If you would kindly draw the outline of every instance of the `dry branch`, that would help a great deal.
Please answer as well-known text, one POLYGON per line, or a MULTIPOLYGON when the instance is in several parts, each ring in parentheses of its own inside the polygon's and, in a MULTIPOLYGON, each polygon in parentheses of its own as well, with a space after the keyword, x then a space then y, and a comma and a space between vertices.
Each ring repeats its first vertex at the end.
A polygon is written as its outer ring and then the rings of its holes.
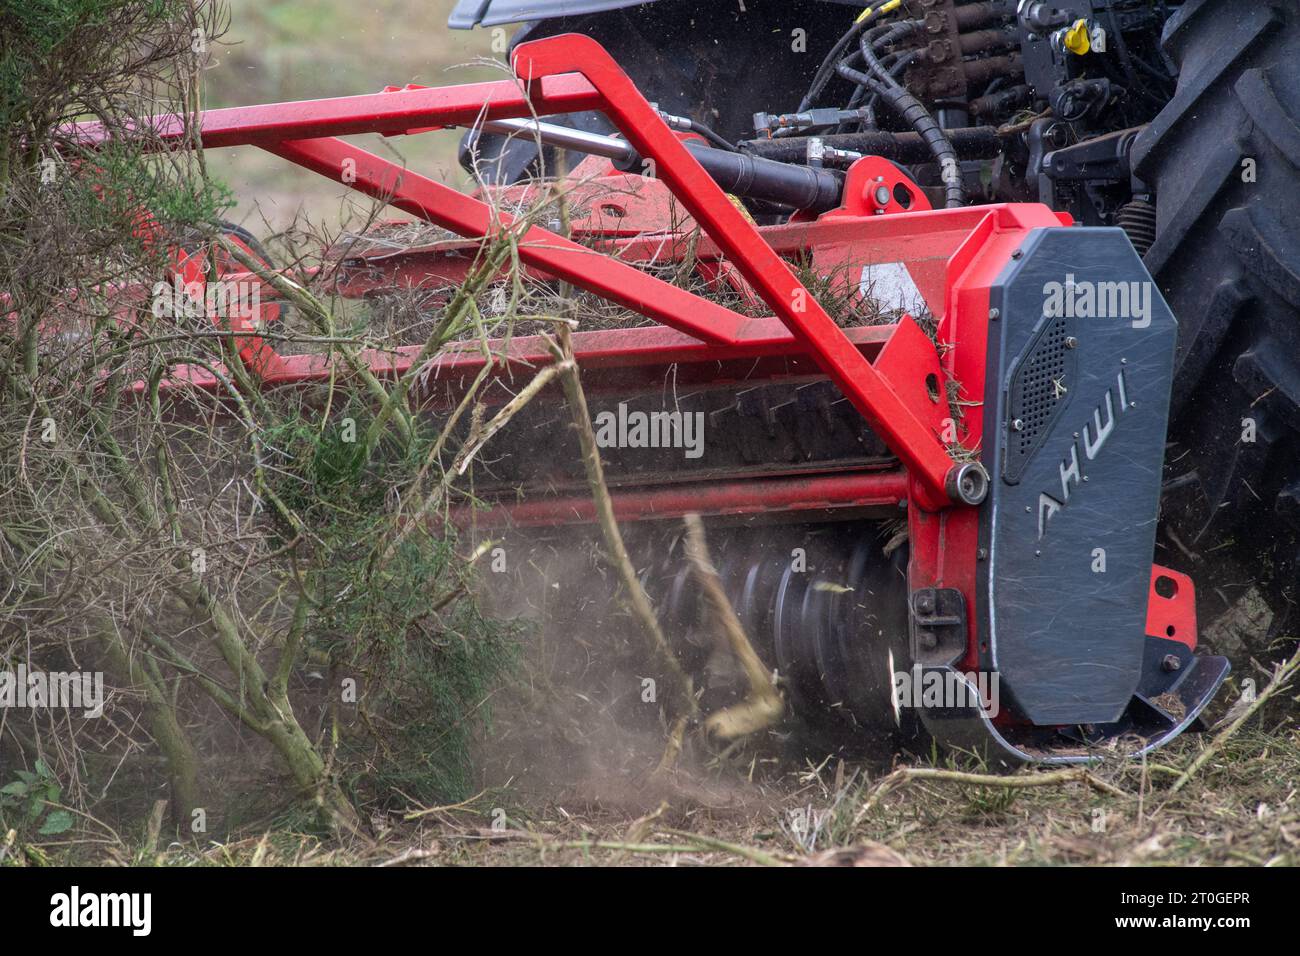
POLYGON ((615 516, 579 372, 573 357, 572 344, 567 327, 561 326, 558 331, 559 344, 551 343, 557 362, 568 363, 562 381, 578 436, 583 462, 608 556, 619 575, 628 607, 641 624, 659 661, 672 680, 672 691, 677 701, 679 714, 695 719, 699 713, 690 678, 676 658, 660 626, 653 607, 639 580, 627 550, 615 516))
POLYGON ((772 726, 783 714, 784 704, 766 668, 753 648, 724 590, 709 554, 702 521, 695 513, 684 517, 686 529, 686 554, 704 593, 706 603, 723 632, 728 647, 741 666, 749 685, 749 693, 744 701, 707 716, 704 727, 711 733, 728 741, 772 726))
POLYGON ((483 427, 474 429, 454 459, 451 467, 445 471, 441 482, 432 490, 419 507, 398 530, 384 551, 377 567, 381 568, 390 561, 397 549, 406 538, 442 500, 456 478, 462 476, 483 446, 556 377, 568 373, 574 365, 568 360, 543 369, 483 427))

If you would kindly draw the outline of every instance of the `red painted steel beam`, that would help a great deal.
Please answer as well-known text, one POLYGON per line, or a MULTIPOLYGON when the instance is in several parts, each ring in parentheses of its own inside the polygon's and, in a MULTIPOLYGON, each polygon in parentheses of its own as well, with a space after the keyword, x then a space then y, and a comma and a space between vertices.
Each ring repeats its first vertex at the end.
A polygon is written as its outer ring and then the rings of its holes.
POLYGON ((569 34, 521 44, 512 54, 515 74, 531 85, 544 77, 577 72, 585 75, 605 100, 604 112, 640 154, 655 161, 655 176, 663 180, 701 226, 858 410, 871 427, 905 463, 915 479, 921 506, 938 509, 953 504, 946 490, 946 478, 956 465, 944 446, 898 394, 889 381, 864 358, 796 276, 789 264, 766 243, 755 227, 728 198, 599 43, 587 36, 569 34))
MULTIPOLYGON (((413 130, 472 124, 482 118, 503 119, 601 109, 604 102, 586 79, 574 75, 549 77, 527 95, 518 82, 508 80, 434 88, 407 89, 373 94, 208 110, 197 115, 204 148, 250 145, 260 146, 288 139, 303 139, 371 133, 398 134, 413 130)), ((144 125, 167 144, 187 138, 185 115, 167 114, 149 118, 144 125)), ((70 135, 88 147, 102 144, 108 137, 101 123, 86 122, 69 125, 70 135)))
MULTIPOLYGON (((603 48, 590 38, 568 35, 521 45, 514 53, 514 68, 526 88, 505 82, 436 89, 407 89, 366 96, 213 111, 198 120, 208 146, 253 144, 473 238, 492 236, 505 222, 485 204, 335 139, 316 135, 364 132, 401 133, 471 122, 478 119, 601 108, 641 154, 655 161, 657 174, 802 345, 910 469, 918 504, 931 509, 949 505, 945 484, 954 464, 943 446, 883 372, 876 369, 844 335, 782 259, 718 187, 603 48), (357 165, 355 181, 342 175, 350 161, 357 165)), ((746 318, 539 228, 525 234, 520 255, 527 263, 713 344, 735 342, 742 333, 746 318)), ((154 119, 152 127, 168 139, 183 136, 186 122, 178 117, 154 119)), ((80 127, 93 138, 93 125, 80 127)))
MULTIPOLYGON (((616 519, 622 522, 677 518, 689 513, 708 515, 741 515, 851 508, 897 508, 908 496, 908 476, 902 471, 882 472, 810 477, 704 482, 676 485, 654 490, 615 492, 611 497, 616 519)), ((484 528, 549 526, 596 521, 593 500, 587 495, 551 499, 537 498, 514 504, 502 504, 485 511, 466 506, 453 510, 452 518, 458 525, 484 528)))
MULTIPOLYGON (((729 363, 737 363, 737 379, 756 384, 770 377, 773 367, 785 374, 821 373, 775 318, 753 319, 742 339, 732 344, 714 345, 662 326, 573 333, 574 356, 589 379, 589 387, 598 387, 602 372, 644 370, 647 379, 661 380, 668 365, 679 365, 679 376, 685 376, 685 367, 707 367, 710 379, 716 379, 729 363)), ((486 343, 498 376, 508 376, 512 370, 534 369, 554 361, 540 336, 521 336, 507 340, 492 340, 486 343)), ((471 381, 489 361, 478 343, 454 343, 430 363, 427 381, 433 384, 449 380, 471 381)), ((265 387, 327 381, 341 369, 324 355, 280 355, 280 365, 261 377, 265 387)), ((398 376, 407 372, 422 346, 405 346, 389 351, 363 351, 360 356, 376 374, 398 376)), ((220 382, 202 367, 180 365, 160 386, 165 392, 195 388, 210 392, 220 391, 220 382)), ((894 330, 893 324, 848 329, 848 337, 869 359, 877 355, 894 330)))
MULTIPOLYGON (((704 341, 722 344, 737 341, 748 318, 589 248, 535 226, 525 232, 519 242, 519 257, 527 264, 704 341)), ((488 238, 514 225, 514 218, 481 201, 340 140, 330 138, 279 142, 263 146, 267 151, 326 176, 338 178, 345 165, 356 178, 349 183, 354 188, 412 214, 467 236, 488 238)))

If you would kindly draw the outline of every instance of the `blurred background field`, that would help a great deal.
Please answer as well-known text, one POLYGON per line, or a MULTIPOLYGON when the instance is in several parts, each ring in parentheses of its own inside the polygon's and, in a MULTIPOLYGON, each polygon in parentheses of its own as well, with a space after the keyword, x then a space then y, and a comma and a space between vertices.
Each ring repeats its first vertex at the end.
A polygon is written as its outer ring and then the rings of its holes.
MULTIPOLYGON (((492 52, 493 34, 487 30, 451 31, 446 20, 456 0, 366 0, 360 3, 343 0, 229 0, 230 27, 214 49, 205 91, 207 108, 379 92, 384 86, 414 83, 433 86, 503 78, 500 71, 475 60, 505 54, 492 52)), ((208 152, 210 171, 230 187, 239 203, 228 217, 259 234, 288 226, 301 209, 315 222, 331 226, 347 216, 346 189, 250 146, 208 152)), ((468 179, 455 160, 459 133, 446 131, 410 137, 355 137, 357 143, 441 181, 463 186, 468 179)))

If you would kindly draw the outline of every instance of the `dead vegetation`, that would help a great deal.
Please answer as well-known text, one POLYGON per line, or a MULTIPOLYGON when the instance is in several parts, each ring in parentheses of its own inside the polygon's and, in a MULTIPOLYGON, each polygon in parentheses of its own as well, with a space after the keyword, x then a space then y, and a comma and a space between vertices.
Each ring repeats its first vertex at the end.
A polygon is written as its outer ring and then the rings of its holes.
POLYGON ((1287 866, 1300 861, 1300 737, 1292 721, 1273 719, 1231 738, 1181 792, 1170 786, 1202 750, 1204 739, 1187 737, 1149 761, 1103 765, 1084 771, 1025 771, 1009 778, 947 767, 876 768, 834 761, 756 770, 750 778, 732 768, 715 776, 681 775, 642 788, 635 801, 576 791, 521 805, 511 790, 482 792, 462 803, 421 808, 384 818, 374 844, 351 846, 281 829, 240 836, 206 846, 160 848, 106 833, 99 861, 167 865, 783 865, 932 866, 1077 864, 1131 866, 1287 866))

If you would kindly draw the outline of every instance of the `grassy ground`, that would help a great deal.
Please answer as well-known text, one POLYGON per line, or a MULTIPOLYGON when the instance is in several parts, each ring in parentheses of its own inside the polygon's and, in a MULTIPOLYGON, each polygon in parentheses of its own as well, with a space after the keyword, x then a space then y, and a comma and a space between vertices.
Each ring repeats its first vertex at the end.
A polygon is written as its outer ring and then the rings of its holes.
POLYGON ((766 772, 763 782, 734 769, 649 780, 620 795, 574 792, 526 805, 511 790, 485 793, 460 806, 419 808, 378 821, 381 836, 371 845, 336 846, 284 829, 251 834, 201 848, 176 846, 158 853, 147 840, 116 842, 101 861, 166 865, 860 865, 1296 865, 1300 860, 1300 737, 1293 719, 1266 719, 1263 728, 1240 733, 1177 794, 1170 786, 1206 742, 1190 736, 1146 763, 1101 765, 1084 776, 1058 772, 1043 786, 1024 786, 1045 779, 1045 771, 1029 771, 985 786, 939 779, 901 779, 900 773, 835 762, 766 772))

